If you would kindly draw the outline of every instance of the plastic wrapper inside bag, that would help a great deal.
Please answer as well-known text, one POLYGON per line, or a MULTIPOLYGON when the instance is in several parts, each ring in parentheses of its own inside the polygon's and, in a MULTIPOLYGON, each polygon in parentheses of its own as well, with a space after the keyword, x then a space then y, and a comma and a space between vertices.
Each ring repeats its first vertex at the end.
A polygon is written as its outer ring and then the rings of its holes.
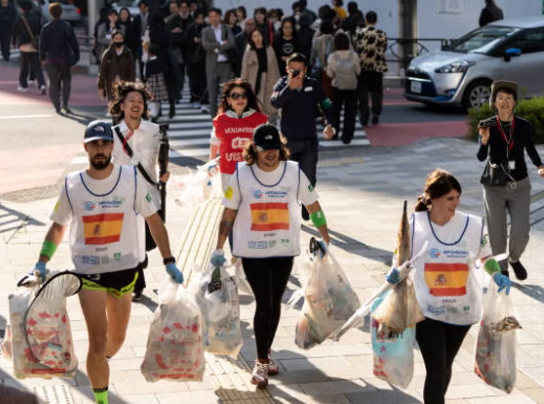
POLYGON ((79 291, 81 284, 80 278, 70 272, 62 272, 52 275, 48 281, 42 285, 35 283, 27 287, 19 287, 9 298, 11 350, 15 376, 20 379, 36 377, 49 379, 55 377, 71 378, 75 376, 79 362, 75 354, 70 324, 66 307, 66 297, 70 296, 79 291))
POLYGON ((414 285, 411 279, 407 277, 395 285, 390 293, 387 294, 385 298, 372 314, 373 319, 374 319, 383 326, 396 333, 401 333, 407 328, 416 324, 425 318, 422 313, 416 298, 414 285))
POLYGON ((204 352, 200 309, 184 288, 175 284, 171 279, 159 290, 159 306, 154 313, 149 332, 145 356, 141 367, 141 371, 147 381, 154 382, 161 380, 166 380, 186 382, 197 382, 202 381, 205 368, 204 352))
POLYGON ((316 255, 313 260, 307 285, 304 292, 304 303, 301 316, 296 326, 295 342, 298 347, 304 349, 309 349, 325 341, 353 315, 360 305, 359 299, 353 290, 345 274, 334 257, 329 250, 325 256, 316 255))
MULTIPOLYGON (((404 388, 408 387, 412 379, 414 371, 414 360, 413 349, 415 342, 415 335, 416 331, 415 326, 407 328, 401 333, 395 332, 383 326, 376 320, 372 317, 372 328, 371 332, 373 353, 373 371, 374 375, 394 385, 404 388)), ((372 315, 379 309, 387 295, 382 295, 375 300, 372 305, 372 315)))
POLYGON ((516 318, 510 297, 504 293, 498 293, 496 285, 491 279, 483 300, 484 311, 477 340, 475 363, 475 371, 486 383, 507 393, 511 393, 514 389, 516 378, 516 329, 521 328, 516 318))
POLYGON ((240 321, 239 295, 235 277, 228 273, 226 267, 215 267, 211 265, 206 270, 201 272, 197 280, 194 292, 197 304, 202 309, 204 345, 206 351, 216 355, 226 355, 236 359, 243 345, 240 321))

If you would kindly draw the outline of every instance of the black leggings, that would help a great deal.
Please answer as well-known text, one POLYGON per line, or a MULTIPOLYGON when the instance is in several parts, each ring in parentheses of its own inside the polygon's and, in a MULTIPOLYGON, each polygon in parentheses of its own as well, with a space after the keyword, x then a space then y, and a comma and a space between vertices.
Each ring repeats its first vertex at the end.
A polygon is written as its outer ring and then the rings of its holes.
POLYGON ((257 349, 257 359, 267 359, 269 351, 273 342, 278 326, 281 314, 281 300, 289 279, 293 265, 294 257, 274 257, 261 259, 253 258, 243 258, 242 262, 246 277, 253 291, 256 301, 256 310, 254 318, 254 326, 257 349))
POLYGON ((460 348, 463 341, 471 326, 463 326, 448 324, 428 318, 416 325, 416 339, 423 357, 426 370, 426 377, 424 387, 424 404, 444 404, 446 392, 451 379, 453 362, 460 348))

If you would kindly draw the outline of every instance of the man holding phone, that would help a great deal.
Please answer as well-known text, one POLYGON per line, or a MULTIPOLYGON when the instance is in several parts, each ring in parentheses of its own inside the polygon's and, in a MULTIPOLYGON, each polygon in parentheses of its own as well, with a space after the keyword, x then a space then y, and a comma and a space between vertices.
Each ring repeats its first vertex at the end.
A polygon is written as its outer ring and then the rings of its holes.
MULTIPOLYGON (((299 53, 295 53, 288 59, 286 68, 287 76, 281 78, 275 86, 271 100, 272 106, 282 109, 280 126, 282 134, 287 140, 287 146, 290 151, 290 159, 299 162, 301 168, 308 178, 313 188, 316 184, 316 172, 318 157, 318 140, 316 130, 316 118, 320 115, 324 116, 326 126, 324 132, 326 138, 330 138, 334 135, 332 103, 316 80, 306 76, 307 68, 305 56, 299 53)), ((304 220, 309 220, 309 214, 303 205, 302 216, 304 220)))

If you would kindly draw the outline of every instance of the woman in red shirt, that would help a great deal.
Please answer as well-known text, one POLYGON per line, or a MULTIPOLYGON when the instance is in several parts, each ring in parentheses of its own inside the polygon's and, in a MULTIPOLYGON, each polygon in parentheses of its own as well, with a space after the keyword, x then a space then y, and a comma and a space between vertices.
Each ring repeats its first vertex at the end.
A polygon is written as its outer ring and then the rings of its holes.
POLYGON ((252 140, 254 128, 267 122, 268 118, 262 112, 258 101, 249 83, 241 79, 234 79, 224 83, 220 106, 217 116, 213 120, 214 128, 211 135, 210 154, 210 159, 216 158, 218 150, 220 157, 220 169, 223 192, 228 186, 232 175, 235 171, 237 162, 244 161, 243 150, 247 142, 252 140))

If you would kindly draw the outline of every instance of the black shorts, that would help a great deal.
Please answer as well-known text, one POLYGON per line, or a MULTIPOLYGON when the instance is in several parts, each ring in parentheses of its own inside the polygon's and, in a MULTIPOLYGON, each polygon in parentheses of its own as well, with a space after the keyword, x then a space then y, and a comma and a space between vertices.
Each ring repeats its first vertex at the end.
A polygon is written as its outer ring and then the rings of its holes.
POLYGON ((107 293, 119 298, 124 296, 133 292, 139 274, 140 264, 138 267, 131 269, 99 274, 79 274, 82 279, 82 288, 89 290, 102 290, 107 292, 107 293))

